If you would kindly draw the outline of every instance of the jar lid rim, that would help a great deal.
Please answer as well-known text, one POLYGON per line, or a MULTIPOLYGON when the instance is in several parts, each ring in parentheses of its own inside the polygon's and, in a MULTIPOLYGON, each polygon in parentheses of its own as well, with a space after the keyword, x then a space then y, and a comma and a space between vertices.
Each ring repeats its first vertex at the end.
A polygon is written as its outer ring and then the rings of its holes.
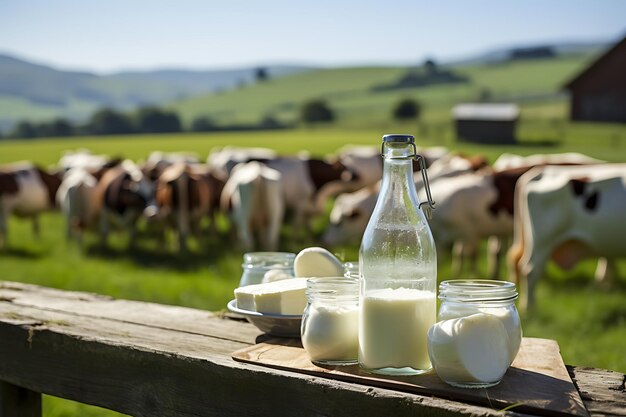
POLYGON ((439 286, 439 299, 466 302, 497 301, 501 302, 510 301, 514 301, 519 297, 514 283, 506 281, 471 279, 460 279, 458 280, 449 280, 441 282, 439 286))

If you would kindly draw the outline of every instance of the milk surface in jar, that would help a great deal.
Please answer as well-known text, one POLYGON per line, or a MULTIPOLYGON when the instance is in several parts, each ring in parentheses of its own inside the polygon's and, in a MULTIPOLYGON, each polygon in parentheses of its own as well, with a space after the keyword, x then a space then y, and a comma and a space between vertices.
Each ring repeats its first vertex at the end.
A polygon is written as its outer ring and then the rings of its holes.
MULTIPOLYGON (((417 158, 423 164, 423 159, 417 155, 413 137, 408 135, 386 135, 383 139, 384 172, 382 185, 375 209, 364 234, 359 254, 360 282, 359 365, 368 372, 392 375, 414 375, 428 371, 431 367, 428 353, 427 332, 436 319, 436 254, 434 241, 416 194, 413 178, 412 161, 417 158)), ((422 173, 429 196, 428 183, 424 167, 422 173)))

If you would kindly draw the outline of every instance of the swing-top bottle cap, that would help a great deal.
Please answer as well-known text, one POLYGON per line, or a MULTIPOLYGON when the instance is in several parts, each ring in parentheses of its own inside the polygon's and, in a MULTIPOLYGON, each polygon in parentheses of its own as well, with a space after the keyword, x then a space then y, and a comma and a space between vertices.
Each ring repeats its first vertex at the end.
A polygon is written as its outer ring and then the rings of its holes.
POLYGON ((414 136, 405 134, 385 134, 382 139, 383 143, 414 143, 415 141, 414 136))

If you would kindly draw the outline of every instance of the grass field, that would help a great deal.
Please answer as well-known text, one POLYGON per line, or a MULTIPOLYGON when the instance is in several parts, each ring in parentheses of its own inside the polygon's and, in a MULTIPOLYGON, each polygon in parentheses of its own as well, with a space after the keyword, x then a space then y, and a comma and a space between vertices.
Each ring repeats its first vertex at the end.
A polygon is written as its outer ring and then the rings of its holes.
MULTIPOLYGON (((34 283, 63 289, 92 291, 118 297, 215 310, 224 308, 239 280, 242 251, 226 244, 226 221, 222 218, 219 234, 191 241, 191 252, 183 256, 171 250, 160 250, 150 232, 143 227, 137 249, 127 251, 127 235, 112 235, 110 249, 99 249, 94 236, 89 238, 85 253, 65 241, 63 233, 64 223, 60 213, 49 213, 41 217, 42 235, 40 241, 33 238, 28 221, 12 218, 9 225, 9 247, 0 254, 0 279, 34 283)), ((618 162, 626 161, 626 128, 612 125, 563 124, 557 127, 536 118, 520 126, 522 145, 499 147, 454 143, 445 127, 438 130, 433 127, 425 133, 415 125, 396 126, 367 130, 316 129, 257 133, 153 135, 0 142, 0 163, 27 159, 46 165, 56 162, 63 150, 85 147, 95 152, 126 156, 133 159, 145 158, 151 150, 196 152, 203 159, 214 146, 232 145, 272 147, 285 154, 307 149, 318 156, 330 153, 347 143, 378 144, 382 133, 400 130, 416 133, 420 143, 427 145, 446 144, 451 148, 472 154, 485 154, 492 161, 502 152, 523 153, 580 151, 596 157, 618 162)), ((566 363, 626 371, 626 358, 623 347, 626 336, 626 267, 620 264, 622 278, 608 287, 600 287, 592 282, 594 263, 589 260, 566 274, 551 264, 537 290, 537 308, 523 317, 524 335, 557 339, 566 363)), ((45 396, 43 414, 50 417, 71 416, 113 416, 111 412, 45 396)), ((315 222, 315 235, 300 243, 288 242, 289 230, 285 231, 281 249, 295 251, 306 245, 313 245, 327 222, 322 218, 315 222)), ((331 249, 346 260, 357 259, 357 244, 331 249)), ((450 278, 448 254, 439 254, 439 280, 450 278)))
POLYGON ((516 101, 524 109, 556 100, 564 110, 563 85, 591 60, 596 54, 579 54, 548 59, 509 61, 489 64, 457 66, 451 68, 456 73, 468 77, 470 82, 374 92, 371 87, 393 83, 407 72, 407 67, 362 67, 329 69, 312 71, 250 85, 218 94, 198 96, 172 103, 170 107, 178 112, 188 125, 194 117, 208 115, 219 124, 256 123, 268 114, 285 122, 297 122, 299 109, 305 101, 318 98, 324 99, 337 113, 339 125, 349 127, 380 126, 387 123, 394 105, 402 98, 409 97, 418 99, 424 107, 424 117, 432 122, 448 121, 450 117, 450 108, 459 101, 477 101, 482 91, 488 90, 494 101, 516 101))

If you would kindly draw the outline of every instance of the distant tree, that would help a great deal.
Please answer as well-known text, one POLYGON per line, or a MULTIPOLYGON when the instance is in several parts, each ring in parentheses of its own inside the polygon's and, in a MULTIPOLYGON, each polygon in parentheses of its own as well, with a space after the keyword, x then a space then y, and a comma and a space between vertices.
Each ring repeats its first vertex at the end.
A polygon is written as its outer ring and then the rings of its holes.
POLYGON ((261 127, 268 128, 277 128, 282 126, 279 120, 274 117, 275 116, 269 115, 265 115, 262 119, 260 123, 261 127))
POLYGON ((9 135, 10 137, 19 138, 33 138, 37 136, 37 132, 34 125, 27 121, 19 121, 12 130, 9 135))
POLYGON ((305 103, 301 109, 301 120, 307 123, 328 122, 332 122, 335 118, 333 110, 329 107, 325 101, 320 99, 316 99, 305 103))
POLYGON ((195 118, 192 122, 191 127, 191 131, 196 132, 204 132, 211 131, 215 130, 216 126, 212 119, 208 116, 200 116, 195 118))
POLYGON ((93 114, 85 129, 90 133, 97 135, 108 135, 133 133, 134 131, 133 125, 131 119, 126 115, 111 109, 102 109, 93 114))
POLYGON ((52 121, 53 122, 42 123, 36 126, 37 136, 48 137, 62 137, 71 136, 73 133, 73 127, 67 119, 59 118, 52 121))
POLYGON ((424 69, 427 75, 431 75, 437 73, 438 71, 438 67, 435 61, 431 59, 429 59, 424 62, 424 69))
POLYGON ((267 69, 262 67, 260 67, 255 70, 255 77, 257 82, 264 82, 268 80, 269 79, 269 75, 267 69))
POLYGON ((394 119, 398 120, 402 120, 415 119, 419 118, 421 107, 419 103, 415 100, 406 98, 399 101, 394 108, 392 114, 394 119))
POLYGON ((176 113, 162 110, 154 107, 140 108, 136 114, 137 131, 141 133, 156 133, 179 132, 181 131, 181 125, 179 117, 176 113))

